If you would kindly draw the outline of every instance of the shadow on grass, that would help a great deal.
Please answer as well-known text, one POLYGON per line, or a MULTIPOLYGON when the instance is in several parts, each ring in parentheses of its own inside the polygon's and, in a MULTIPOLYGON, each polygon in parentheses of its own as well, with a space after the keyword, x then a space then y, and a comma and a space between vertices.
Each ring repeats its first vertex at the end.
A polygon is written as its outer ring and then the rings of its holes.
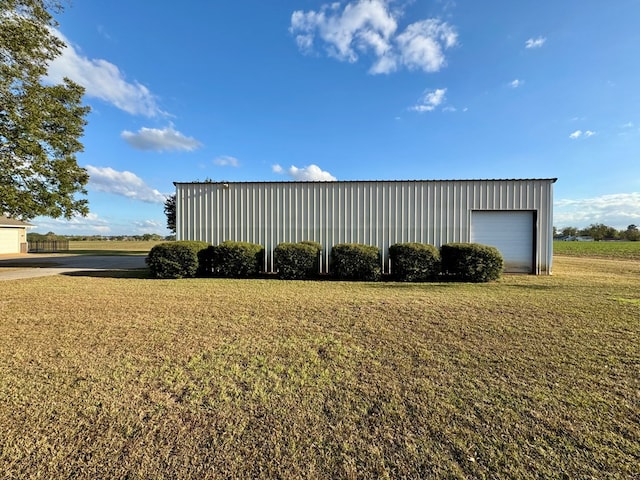
POLYGON ((131 269, 129 270, 116 269, 112 270, 84 270, 62 273, 62 275, 77 277, 108 278, 121 279, 148 279, 152 278, 148 269, 131 269))
POLYGON ((9 260, 2 260, 0 263, 0 267, 25 268, 58 268, 60 265, 60 263, 53 261, 44 261, 37 260, 25 261, 17 260, 13 261, 9 260))

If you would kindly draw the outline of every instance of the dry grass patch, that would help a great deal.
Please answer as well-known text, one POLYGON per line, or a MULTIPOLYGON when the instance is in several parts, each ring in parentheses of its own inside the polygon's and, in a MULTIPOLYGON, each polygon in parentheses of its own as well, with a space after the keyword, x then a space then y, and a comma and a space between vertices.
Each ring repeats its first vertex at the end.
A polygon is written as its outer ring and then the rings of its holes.
POLYGON ((119 240, 105 241, 78 241, 74 240, 69 242, 69 253, 91 255, 146 255, 150 250, 154 246, 164 241, 123 241, 119 240))
POLYGON ((633 478, 640 475, 640 321, 639 262, 564 258, 557 260, 553 277, 508 276, 493 284, 410 284, 198 279, 180 281, 78 277, 52 277, 4 283, 0 311, 0 467, 7 478, 469 478, 633 478))

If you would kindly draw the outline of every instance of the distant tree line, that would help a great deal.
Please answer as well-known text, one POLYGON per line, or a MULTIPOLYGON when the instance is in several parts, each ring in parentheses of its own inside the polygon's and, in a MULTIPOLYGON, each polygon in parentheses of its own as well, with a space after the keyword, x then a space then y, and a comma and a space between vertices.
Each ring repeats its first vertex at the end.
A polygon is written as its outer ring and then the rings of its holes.
POLYGON ((626 230, 618 230, 612 227, 600 223, 596 224, 592 224, 582 230, 575 227, 565 227, 559 230, 554 227, 554 238, 563 238, 572 239, 578 237, 590 237, 595 241, 612 240, 640 241, 640 229, 634 224, 629 225, 626 230))
POLYGON ((27 233, 27 240, 31 242, 40 241, 66 240, 73 241, 168 241, 175 240, 175 236, 172 235, 164 237, 158 234, 147 233, 140 235, 114 235, 112 236, 96 235, 85 236, 81 235, 58 235, 53 232, 49 232, 45 234, 35 233, 27 233))

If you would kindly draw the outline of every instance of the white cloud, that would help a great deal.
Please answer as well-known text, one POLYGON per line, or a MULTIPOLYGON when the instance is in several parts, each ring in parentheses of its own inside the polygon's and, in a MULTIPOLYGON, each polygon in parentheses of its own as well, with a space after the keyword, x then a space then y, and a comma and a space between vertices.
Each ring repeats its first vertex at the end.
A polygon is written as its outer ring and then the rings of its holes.
POLYGON ((35 226, 34 230, 39 233, 54 232, 58 234, 77 235, 123 235, 142 234, 158 232, 162 235, 168 233, 165 222, 156 220, 147 220, 143 219, 139 220, 105 220, 98 215, 92 212, 85 217, 75 216, 68 220, 63 218, 55 219, 44 217, 38 217, 31 222, 35 226))
POLYGON ((300 181, 334 181, 338 180, 328 172, 322 170, 316 165, 312 164, 308 166, 301 168, 294 166, 289 167, 286 171, 279 165, 272 165, 272 172, 280 174, 286 174, 295 180, 300 181))
POLYGON ((130 145, 134 148, 141 150, 164 151, 192 151, 201 146, 200 142, 191 137, 187 137, 170 126, 163 129, 156 129, 143 127, 136 133, 124 130, 120 136, 130 145))
POLYGON ((239 167, 239 162, 237 158, 230 156, 221 156, 214 159, 213 163, 218 166, 222 166, 239 167))
POLYGON ((537 37, 539 38, 531 38, 527 40, 525 44, 525 48, 529 49, 538 48, 542 47, 545 43, 546 42, 546 38, 542 37, 537 37))
POLYGON ((157 221, 153 220, 144 220, 140 221, 134 221, 133 224, 137 229, 140 232, 156 231, 165 227, 165 225, 157 221))
POLYGON ((421 112, 433 111, 436 107, 443 103, 446 97, 445 96, 447 89, 445 88, 425 92, 418 104, 410 108, 410 110, 421 112))
POLYGON ((98 191, 120 195, 131 199, 149 203, 154 203, 165 204, 166 196, 146 185, 144 181, 133 173, 128 171, 117 171, 109 167, 98 167, 87 165, 86 168, 90 177, 88 186, 98 191))
POLYGON ((55 219, 48 217, 38 217, 31 222, 34 226, 35 231, 44 233, 47 232, 75 234, 79 234, 89 232, 96 234, 107 235, 111 230, 108 221, 100 218, 97 214, 90 212, 84 217, 79 215, 75 215, 70 219, 61 218, 55 219))
POLYGON ((357 50, 364 51, 370 48, 376 51, 378 55, 382 55, 389 47, 389 40, 397 27, 396 21, 387 10, 385 3, 381 0, 360 0, 346 5, 343 11, 339 12, 339 4, 324 5, 319 12, 312 11, 308 12, 296 11, 292 14, 290 32, 296 35, 296 41, 303 51, 307 51, 313 48, 314 36, 317 30, 318 35, 326 44, 326 49, 328 54, 338 59, 353 62, 358 58, 357 50))
POLYGON ((621 137, 627 137, 631 135, 635 136, 640 133, 640 129, 636 123, 632 122, 627 122, 627 123, 620 125, 619 128, 620 129, 617 134, 621 137))
POLYGON ((509 85, 510 87, 515 89, 523 85, 524 83, 524 81, 522 80, 516 79, 509 83, 509 85))
POLYGON ((304 53, 313 53, 316 39, 328 55, 341 61, 354 62, 358 61, 360 55, 372 55, 374 59, 370 70, 372 74, 391 73, 403 66, 409 69, 418 69, 427 72, 437 72, 446 64, 444 50, 457 45, 457 33, 453 27, 437 19, 427 19, 408 25, 402 33, 398 33, 398 19, 400 12, 390 9, 388 0, 353 0, 342 9, 340 3, 324 4, 319 11, 296 11, 292 14, 290 32, 294 35, 299 49, 304 53))
POLYGON ((592 198, 572 200, 566 199, 559 200, 554 203, 554 224, 560 228, 568 226, 583 228, 594 223, 603 223, 618 229, 624 229, 631 224, 640 224, 640 192, 612 194, 592 198))
POLYGON ((457 34, 454 29, 447 24, 434 19, 429 19, 409 25, 405 31, 396 38, 402 63, 410 69, 420 69, 426 72, 438 72, 446 63, 443 50, 456 45, 457 41, 457 34))
POLYGON ((580 130, 576 130, 569 135, 569 138, 574 140, 579 138, 581 137, 588 138, 595 135, 597 133, 596 132, 589 130, 584 131, 580 130))
POLYGON ((164 114, 157 105, 156 98, 147 87, 137 82, 129 82, 117 66, 103 59, 90 59, 78 52, 72 44, 58 31, 54 29, 53 33, 61 38, 67 46, 63 49, 62 54, 51 62, 46 80, 52 83, 60 83, 64 77, 68 77, 85 88, 87 96, 105 101, 130 114, 152 117, 164 114))

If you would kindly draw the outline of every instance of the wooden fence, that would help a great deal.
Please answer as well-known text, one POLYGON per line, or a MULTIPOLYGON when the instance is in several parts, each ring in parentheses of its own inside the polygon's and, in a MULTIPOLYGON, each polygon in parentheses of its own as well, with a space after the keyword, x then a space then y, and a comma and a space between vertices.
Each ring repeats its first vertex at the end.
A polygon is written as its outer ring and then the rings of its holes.
POLYGON ((53 240, 49 241, 34 241, 28 242, 29 246, 28 250, 30 254, 31 253, 52 253, 65 251, 69 251, 69 240, 53 240))

